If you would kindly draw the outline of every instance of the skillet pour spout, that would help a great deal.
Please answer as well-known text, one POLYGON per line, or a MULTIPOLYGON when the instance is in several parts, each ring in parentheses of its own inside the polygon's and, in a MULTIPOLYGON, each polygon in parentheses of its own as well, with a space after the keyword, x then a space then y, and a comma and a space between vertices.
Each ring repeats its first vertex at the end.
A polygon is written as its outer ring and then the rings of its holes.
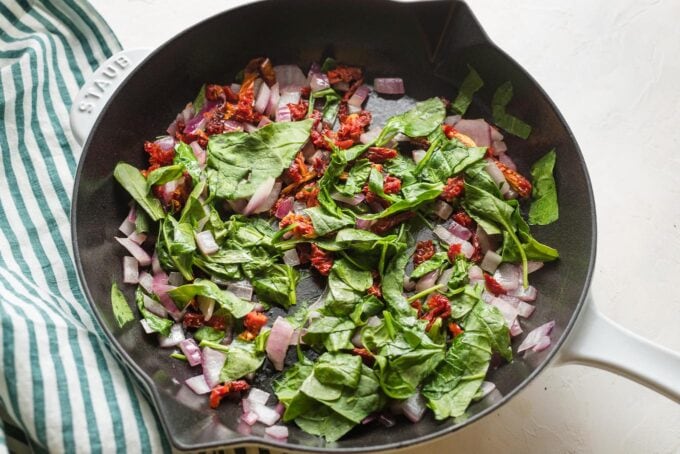
MULTIPOLYGON (((394 2, 386 0, 298 0, 282 1, 270 0, 228 10, 190 28, 151 53, 120 86, 107 103, 87 139, 77 173, 72 210, 73 242, 79 274, 86 294, 99 321, 117 353, 138 378, 156 408, 169 439, 178 449, 197 450, 214 447, 258 444, 289 450, 320 452, 360 452, 400 448, 443 436, 482 418, 509 400, 545 367, 563 343, 585 300, 594 263, 596 235, 594 204, 587 170, 575 139, 551 100, 527 73, 489 40, 467 6, 460 1, 394 2), (528 142, 508 136, 507 142, 521 171, 526 172, 531 164, 553 146, 560 152, 556 170, 561 218, 556 224, 536 229, 536 237, 560 250, 562 259, 543 268, 532 280, 542 294, 535 314, 525 327, 526 332, 552 319, 556 322, 551 348, 527 358, 517 356, 513 362, 490 371, 488 378, 496 384, 499 394, 471 405, 466 419, 437 421, 429 415, 416 425, 401 419, 394 428, 358 427, 338 442, 327 444, 291 425, 287 443, 264 438, 263 429, 254 426, 251 435, 239 432, 240 407, 230 402, 216 411, 208 408, 204 398, 196 395, 181 383, 193 373, 177 367, 168 355, 159 355, 155 339, 147 337, 135 323, 119 329, 111 313, 108 294, 112 280, 121 281, 121 270, 110 265, 110 257, 118 255, 114 234, 128 209, 128 197, 112 178, 112 171, 119 160, 143 167, 142 141, 162 131, 205 81, 229 81, 254 56, 267 55, 274 63, 295 63, 304 68, 329 56, 365 68, 368 82, 374 77, 402 77, 409 95, 417 100, 444 94, 454 97, 471 64, 486 82, 470 109, 470 118, 491 116, 488 108, 494 89, 509 79, 515 87, 513 110, 535 128, 528 142)), ((374 124, 403 109, 398 105, 393 112, 382 112, 374 124)))

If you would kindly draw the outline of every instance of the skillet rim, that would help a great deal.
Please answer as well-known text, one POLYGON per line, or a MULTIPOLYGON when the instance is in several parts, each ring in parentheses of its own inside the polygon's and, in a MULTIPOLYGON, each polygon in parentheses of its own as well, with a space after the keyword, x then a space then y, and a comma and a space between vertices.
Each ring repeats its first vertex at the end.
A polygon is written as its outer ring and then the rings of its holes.
MULTIPOLYGON (((94 133, 99 127, 105 112, 134 75, 143 68, 149 59, 181 39, 191 31, 218 17, 268 0, 256 0, 247 4, 223 10, 181 31, 151 51, 113 92, 102 109, 83 146, 74 180, 70 218, 73 251, 79 282, 101 330, 114 348, 109 350, 127 370, 133 373, 148 396, 169 441, 175 448, 186 451, 207 449, 245 446, 328 453, 359 453, 401 449, 419 444, 424 444, 453 433, 466 427, 502 407, 531 382, 555 359, 578 319, 589 292, 596 260, 597 242, 597 224, 595 202, 590 175, 582 153, 574 134, 554 102, 528 71, 490 39, 468 5, 464 0, 429 0, 433 3, 449 3, 452 9, 456 4, 466 8, 471 20, 478 29, 486 44, 516 66, 519 71, 544 99, 566 131, 568 138, 577 153, 571 159, 576 158, 584 172, 591 219, 591 243, 588 266, 581 293, 572 314, 559 339, 552 343, 552 348, 543 361, 521 382, 498 401, 460 423, 433 431, 408 440, 372 446, 358 447, 316 447, 285 443, 252 435, 235 437, 230 440, 220 440, 197 444, 185 444, 176 439, 171 431, 168 416, 160 411, 160 404, 163 398, 154 382, 128 354, 115 337, 106 327, 85 279, 78 240, 77 222, 78 202, 81 176, 94 133)), ((410 4, 395 0, 381 0, 393 8, 408 8, 410 4)))

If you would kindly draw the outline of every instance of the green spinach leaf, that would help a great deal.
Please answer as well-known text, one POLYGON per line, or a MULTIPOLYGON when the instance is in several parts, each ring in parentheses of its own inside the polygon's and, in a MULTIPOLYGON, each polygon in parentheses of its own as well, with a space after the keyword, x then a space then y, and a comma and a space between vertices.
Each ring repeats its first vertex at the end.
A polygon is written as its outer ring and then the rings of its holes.
POLYGON ((533 181, 532 202, 530 207, 528 220, 530 224, 542 225, 546 225, 556 221, 559 217, 559 210, 557 196, 556 185, 553 173, 556 157, 555 149, 553 149, 532 165, 531 172, 533 181))
POLYGON ((134 320, 134 316, 125 297, 120 290, 115 282, 111 285, 111 300, 112 310, 118 326, 122 328, 127 323, 134 320))
POLYGON ((263 352, 256 350, 255 342, 247 342, 237 338, 230 344, 226 353, 226 360, 221 372, 220 377, 220 382, 227 382, 239 379, 252 372, 258 370, 264 361, 265 356, 263 352))
POLYGON ((411 109, 401 114, 389 118, 376 141, 377 146, 381 146, 387 143, 398 133, 402 133, 413 138, 426 136, 441 125, 446 115, 444 104, 440 99, 435 97, 418 103, 411 109))
POLYGON ((528 138, 532 130, 531 126, 518 118, 506 112, 506 108, 513 96, 513 87, 510 81, 507 81, 498 88, 494 94, 492 100, 492 114, 494 119, 494 123, 509 133, 524 139, 528 138))
POLYGON ((136 303, 141 315, 146 321, 150 329, 164 336, 169 336, 170 330, 174 323, 172 320, 160 317, 157 315, 147 310, 144 304, 144 293, 139 285, 136 290, 135 297, 136 303))
POLYGON ((241 318, 253 309, 253 304, 245 301, 239 298, 229 291, 220 289, 216 284, 211 281, 205 279, 197 278, 192 283, 183 285, 169 291, 168 294, 177 304, 180 309, 184 308, 189 301, 197 296, 201 296, 213 299, 224 309, 228 311, 234 318, 241 318))
POLYGON ((475 69, 468 65, 469 73, 463 81, 457 96, 451 105, 451 109, 460 115, 464 115, 472 101, 474 93, 483 87, 484 83, 483 81, 475 69))
POLYGON ((138 169, 126 163, 120 162, 116 166, 113 175, 118 182, 133 198, 137 202, 138 206, 142 207, 151 218, 152 220, 157 221, 165 217, 165 213, 159 200, 148 193, 147 181, 138 169))

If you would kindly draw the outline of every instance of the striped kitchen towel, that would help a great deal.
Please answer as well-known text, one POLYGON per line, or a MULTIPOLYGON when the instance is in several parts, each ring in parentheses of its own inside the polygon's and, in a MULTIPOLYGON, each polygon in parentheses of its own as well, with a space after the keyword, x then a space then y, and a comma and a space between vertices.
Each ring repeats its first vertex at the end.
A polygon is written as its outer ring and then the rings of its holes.
POLYGON ((71 246, 69 214, 74 177, 81 150, 69 130, 68 114, 73 96, 96 67, 121 46, 98 13, 89 4, 74 0, 0 0, 0 406, 3 414, 10 420, 0 427, 0 453, 8 451, 8 439, 24 436, 31 449, 37 452, 159 452, 171 451, 154 412, 131 378, 110 353, 84 297, 76 274, 71 246))

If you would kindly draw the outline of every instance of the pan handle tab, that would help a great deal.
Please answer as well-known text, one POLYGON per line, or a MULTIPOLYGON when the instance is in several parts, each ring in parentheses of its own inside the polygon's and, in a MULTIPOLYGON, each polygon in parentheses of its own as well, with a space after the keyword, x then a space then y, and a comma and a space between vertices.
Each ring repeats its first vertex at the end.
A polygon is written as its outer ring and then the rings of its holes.
POLYGON ((652 389, 679 403, 680 403, 680 354, 662 346, 653 343, 618 325, 600 313, 589 296, 575 325, 561 350, 557 361, 559 365, 572 363, 590 366, 606 370, 628 378, 652 389))
POLYGON ((132 72, 152 51, 148 49, 131 49, 121 51, 113 55, 100 66, 87 80, 73 100, 72 106, 69 114, 71 129, 77 142, 81 145, 85 142, 97 119, 110 98, 116 90, 132 72))

